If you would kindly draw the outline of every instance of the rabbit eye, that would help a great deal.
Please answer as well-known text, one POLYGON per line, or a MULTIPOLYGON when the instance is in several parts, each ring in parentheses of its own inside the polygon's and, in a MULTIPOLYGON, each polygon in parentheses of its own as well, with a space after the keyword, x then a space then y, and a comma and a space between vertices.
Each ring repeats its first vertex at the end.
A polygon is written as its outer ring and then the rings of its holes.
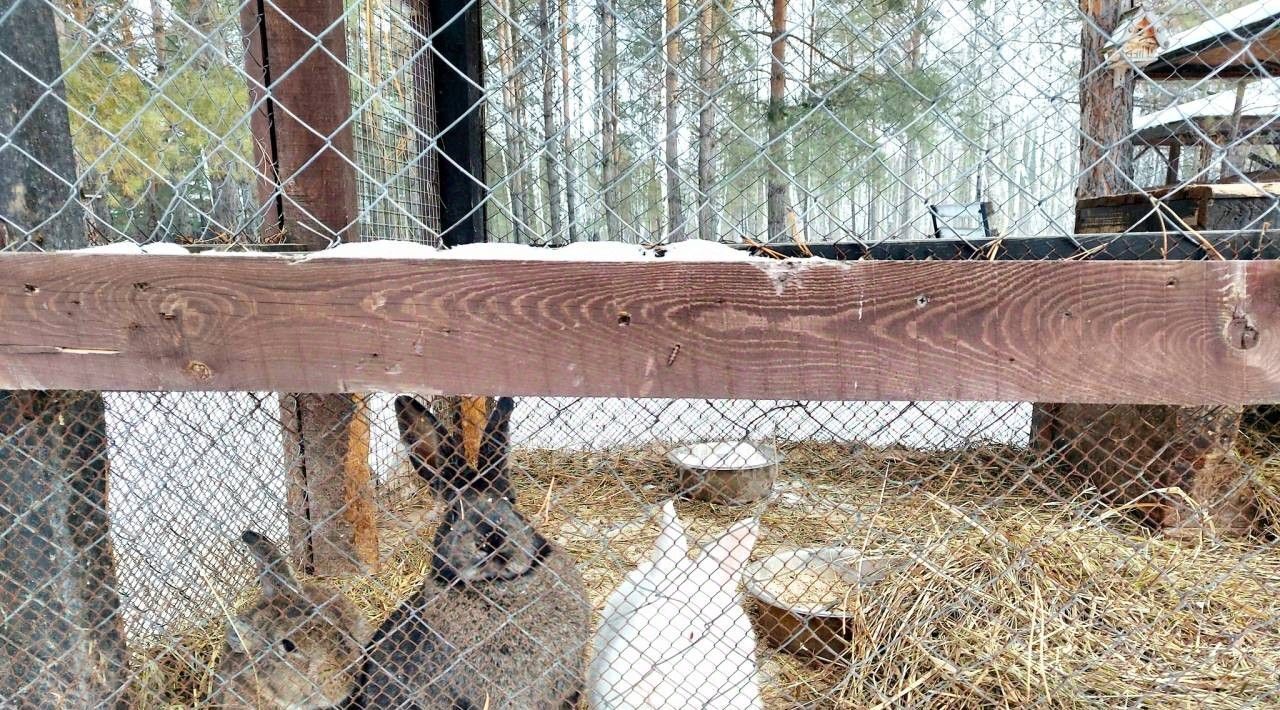
POLYGON ((286 638, 280 642, 282 649, 287 653, 293 653, 296 649, 296 645, 290 640, 286 638))

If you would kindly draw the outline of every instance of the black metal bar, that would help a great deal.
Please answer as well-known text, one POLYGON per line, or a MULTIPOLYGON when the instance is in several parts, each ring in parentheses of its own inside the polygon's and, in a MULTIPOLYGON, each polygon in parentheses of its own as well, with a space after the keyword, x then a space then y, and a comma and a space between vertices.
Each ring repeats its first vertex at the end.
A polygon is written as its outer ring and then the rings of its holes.
MULTIPOLYGON (((1121 235, 1083 235, 1052 237, 991 238, 974 240, 934 239, 891 241, 872 245, 850 243, 797 245, 793 244, 772 244, 762 247, 746 245, 742 247, 755 254, 776 254, 787 257, 804 257, 807 251, 816 257, 837 260, 961 260, 965 259, 1040 260, 1083 258, 1094 260, 1198 260, 1218 258, 1207 253, 1197 237, 1170 231, 1167 235, 1162 233, 1132 233, 1121 235)), ((1225 258, 1246 260, 1280 258, 1280 241, 1273 231, 1248 230, 1226 235, 1204 235, 1203 239, 1225 258)))
POLYGON ((436 124, 440 132, 437 142, 440 151, 439 170, 441 205, 441 237, 446 246, 487 241, 484 202, 487 190, 484 167, 484 120, 482 107, 483 53, 480 3, 476 0, 436 0, 429 3, 431 26, 437 33, 433 36, 436 124))

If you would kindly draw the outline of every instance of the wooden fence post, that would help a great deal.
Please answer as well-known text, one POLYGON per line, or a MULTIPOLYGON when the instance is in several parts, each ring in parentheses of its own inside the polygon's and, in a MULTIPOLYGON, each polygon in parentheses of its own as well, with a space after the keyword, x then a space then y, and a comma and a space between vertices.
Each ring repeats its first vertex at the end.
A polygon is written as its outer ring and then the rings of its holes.
MULTIPOLYGON (((1032 410, 1032 444, 1043 453, 1056 455, 1093 483, 1103 495, 1118 503, 1138 502, 1149 521, 1163 528, 1194 533, 1209 522, 1219 531, 1244 532, 1253 526, 1254 510, 1248 502, 1246 476, 1234 450, 1241 421, 1241 407, 1186 407, 1133 405, 1037 403, 1032 410), (1187 494, 1187 498, 1162 492, 1177 487, 1187 494)), ((1131 191, 1132 156, 1131 140, 1135 78, 1132 70, 1106 68, 1105 47, 1122 14, 1133 6, 1132 0, 1082 0, 1081 126, 1077 200, 1131 191)), ((1079 233, 1083 227, 1077 222, 1074 231, 1079 233)))
MULTIPOLYGON (((483 52, 481 18, 481 3, 464 0, 414 0, 414 5, 428 5, 430 28, 440 28, 433 41, 436 54, 433 64, 433 77, 435 93, 436 126, 440 132, 437 143, 443 157, 439 162, 442 240, 446 246, 487 241, 486 218, 484 204, 486 194, 484 117, 481 105, 483 98, 483 52)), ((424 17, 422 12, 414 12, 413 17, 424 17)))
MULTIPOLYGON (((351 101, 342 0, 253 0, 242 9, 241 20, 248 44, 246 62, 251 98, 255 159, 259 174, 258 193, 265 209, 262 241, 294 243, 305 249, 322 249, 338 241, 358 241, 358 211, 351 118, 351 101)), ((290 546, 294 564, 301 570, 320 575, 370 572, 378 566, 378 542, 370 467, 368 419, 363 396, 280 393, 287 466, 290 546)))
MULTIPOLYGON (((0 596, 0 634, 7 643, 0 655, 0 696, 14 703, 54 704, 65 707, 123 707, 127 659, 108 524, 105 408, 100 392, 7 391, 0 393, 0 596)), ((55 83, 62 72, 53 12, 47 3, 30 1, 4 4, 8 15, 0 25, 0 44, 8 61, 0 62, 0 241, 54 250, 87 246, 85 216, 77 203, 75 162, 63 87, 55 83)))

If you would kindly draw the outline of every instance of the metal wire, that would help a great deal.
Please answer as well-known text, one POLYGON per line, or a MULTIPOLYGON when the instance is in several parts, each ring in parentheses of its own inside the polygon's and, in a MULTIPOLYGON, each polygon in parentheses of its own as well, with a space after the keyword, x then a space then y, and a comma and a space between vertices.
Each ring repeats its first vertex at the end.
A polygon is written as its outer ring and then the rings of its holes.
MULTIPOLYGON (((40 706, 330 706, 352 694, 368 707, 839 707, 1272 707, 1280 690, 1280 444, 1275 407, 1188 407, 1007 402, 879 402, 522 398, 512 404, 487 398, 265 393, 0 392, 0 698, 40 706), (695 563, 679 541, 707 544, 695 563)), ((0 8, 0 250, 23 251, 128 242, 253 249, 388 239, 442 246, 448 169, 479 185, 488 240, 550 246, 591 240, 660 245, 697 237, 779 255, 890 259, 1251 259, 1280 257, 1275 241, 1278 3, 1162 2, 1126 14, 1119 3, 801 0, 639 3, 626 0, 483 0, 434 25, 426 2, 107 2, 19 0, 0 8), (482 103, 443 123, 441 73, 464 70, 442 37, 479 7, 482 103), (327 62, 341 91, 324 128, 289 126, 317 106, 291 100, 288 82, 327 62), (487 138, 482 162, 465 163, 441 138, 478 115, 487 138), (349 182, 353 211, 331 210, 349 182), (40 31, 58 48, 36 58, 40 31)))

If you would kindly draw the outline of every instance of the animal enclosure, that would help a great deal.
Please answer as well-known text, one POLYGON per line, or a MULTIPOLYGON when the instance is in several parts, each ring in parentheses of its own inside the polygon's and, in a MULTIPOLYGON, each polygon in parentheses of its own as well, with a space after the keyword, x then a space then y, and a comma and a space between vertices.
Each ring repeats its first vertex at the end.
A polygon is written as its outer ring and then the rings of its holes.
POLYGON ((1280 29, 1277 3, 988 2, 511 0, 14 1, 0 9, 0 549, 0 705, 47 707, 485 707, 1270 707, 1280 690, 1280 277, 1273 88, 1280 29))

